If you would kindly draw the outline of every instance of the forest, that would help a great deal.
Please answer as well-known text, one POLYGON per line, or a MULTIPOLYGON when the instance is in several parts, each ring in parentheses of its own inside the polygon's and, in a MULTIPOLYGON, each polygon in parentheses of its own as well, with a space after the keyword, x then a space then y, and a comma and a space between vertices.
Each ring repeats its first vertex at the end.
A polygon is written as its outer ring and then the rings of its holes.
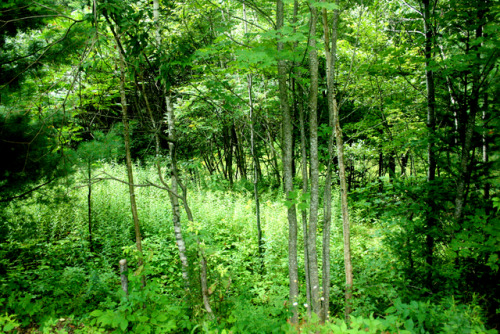
POLYGON ((0 333, 496 333, 500 328, 500 118, 499 91, 500 4, 498 0, 135 0, 7 0, 0 3, 0 333))

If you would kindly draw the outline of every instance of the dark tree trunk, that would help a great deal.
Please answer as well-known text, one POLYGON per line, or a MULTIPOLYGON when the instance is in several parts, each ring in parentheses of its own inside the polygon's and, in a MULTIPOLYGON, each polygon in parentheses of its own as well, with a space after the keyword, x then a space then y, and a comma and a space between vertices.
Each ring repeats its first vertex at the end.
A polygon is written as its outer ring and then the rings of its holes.
POLYGON ((434 74, 430 67, 432 59, 433 35, 433 30, 431 24, 431 10, 429 0, 423 0, 424 16, 425 48, 426 79, 427 99, 427 129, 428 145, 427 152, 428 168, 427 172, 428 192, 426 202, 430 209, 426 219, 427 220, 426 251, 427 279, 427 287, 431 292, 433 289, 433 252, 435 240, 434 238, 436 226, 436 205, 434 200, 433 187, 435 179, 436 168, 435 143, 436 136, 435 132, 436 124, 435 101, 435 97, 434 74))

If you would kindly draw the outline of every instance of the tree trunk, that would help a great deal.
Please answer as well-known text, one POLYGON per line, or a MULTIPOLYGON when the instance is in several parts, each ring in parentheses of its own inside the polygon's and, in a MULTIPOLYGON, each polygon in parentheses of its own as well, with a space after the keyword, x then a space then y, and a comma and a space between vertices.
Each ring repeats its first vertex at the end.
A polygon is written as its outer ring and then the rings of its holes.
POLYGON ((127 260, 125 259, 121 259, 119 262, 119 266, 121 283, 121 287, 125 294, 128 296, 128 276, 127 271, 128 273, 127 260))
POLYGON ((90 252, 94 252, 93 242, 92 237, 92 184, 91 180, 92 176, 91 164, 91 160, 89 158, 88 163, 88 199, 87 197, 88 205, 88 219, 89 239, 89 244, 90 252))
MULTIPOLYGON (((454 217, 456 222, 460 225, 463 218, 463 213, 467 196, 467 191, 470 181, 470 177, 472 166, 472 161, 475 157, 470 153, 474 148, 473 138, 475 125, 475 120, 479 110, 479 101, 482 69, 481 62, 481 54, 479 51, 479 45, 471 45, 471 51, 476 53, 476 63, 472 70, 472 89, 470 98, 468 100, 468 105, 469 113, 463 113, 466 119, 460 159, 459 174, 455 204, 455 208, 454 217)), ((477 17, 479 24, 476 29, 476 40, 483 38, 483 19, 485 14, 484 9, 479 9, 477 17)))
MULTIPOLYGON (((298 102, 299 116, 300 127, 301 149, 301 153, 302 157, 301 161, 302 179, 302 193, 305 194, 308 192, 308 179, 307 156, 306 138, 304 109, 301 103, 302 102, 298 102)), ((303 228, 304 250, 304 266, 306 282, 306 296, 307 304, 311 306, 311 295, 310 276, 309 267, 308 244, 308 226, 307 209, 303 208, 301 211, 302 224, 303 228)), ((308 308, 308 317, 311 318, 311 310, 312 309, 308 308)))
POLYGON ((311 292, 311 311, 320 315, 319 279, 316 241, 318 217, 319 199, 319 170, 318 147, 318 134, 317 130, 318 126, 317 114, 318 76, 318 59, 316 47, 316 37, 317 9, 313 4, 310 8, 310 25, 309 54, 310 76, 309 108, 310 114, 310 166, 311 194, 310 207, 308 251, 311 292))
MULTIPOLYGON (((254 175, 253 182, 254 194, 256 209, 257 240, 258 242, 258 252, 261 263, 260 265, 262 270, 264 265, 263 256, 263 250, 262 233, 260 217, 260 206, 258 189, 259 175, 259 161, 256 155, 255 149, 254 128, 254 116, 252 86, 252 75, 248 73, 247 78, 248 97, 250 112, 249 119, 250 117, 250 132, 251 154, 253 159, 254 175)), ((245 34, 248 34, 248 28, 246 14, 246 7, 243 1, 243 14, 244 22, 245 34)))
POLYGON ((231 187, 232 187, 234 182, 233 173, 233 147, 232 142, 231 127, 227 125, 223 127, 223 131, 224 153, 225 163, 226 165, 227 177, 229 181, 231 187))
POLYGON ((245 159, 242 147, 241 140, 239 140, 234 123, 233 123, 231 128, 232 142, 234 146, 234 150, 236 159, 237 167, 240 173, 242 179, 243 179, 247 180, 245 159))
POLYGON ((429 68, 432 58, 432 45, 433 34, 431 25, 430 8, 429 0, 423 0, 424 16, 425 48, 426 79, 427 99, 427 127, 428 145, 427 152, 428 168, 427 173, 428 191, 426 200, 427 204, 430 209, 427 217, 426 254, 427 276, 427 287, 431 292, 433 288, 432 278, 433 264, 434 237, 436 225, 435 213, 436 208, 433 191, 433 184, 435 180, 436 167, 435 146, 434 142, 436 137, 435 130, 436 125, 435 104, 435 91, 433 71, 429 68))
MULTIPOLYGON (((328 143, 328 154, 327 173, 325 182, 324 205, 324 217, 322 255, 323 264, 322 271, 322 282, 323 290, 321 320, 324 322, 328 321, 329 315, 330 275, 330 254, 331 206, 332 162, 334 154, 333 145, 334 135, 333 135, 335 111, 335 101, 334 82, 335 64, 337 44, 337 32, 339 12, 337 8, 334 12, 332 31, 331 46, 330 48, 330 41, 327 10, 323 8, 323 25, 326 60, 327 93, 329 117, 329 126, 332 130, 332 134, 329 138, 328 143)), ((338 0, 335 2, 338 6, 338 0)))
MULTIPOLYGON (((305 121, 305 114, 303 104, 303 99, 304 93, 302 87, 296 79, 301 76, 300 71, 295 71, 295 75, 292 83, 292 87, 294 95, 294 107, 298 109, 300 132, 301 167, 302 181, 302 195, 308 194, 308 170, 307 147, 305 121)), ((311 305, 311 291, 309 265, 308 246, 308 225, 307 208, 302 206, 301 213, 301 218, 303 230, 304 266, 306 289, 306 297, 307 305, 311 305)), ((297 21, 299 6, 298 0, 294 0, 293 19, 293 23, 295 24, 297 21)), ((310 320, 311 317, 311 307, 307 307, 307 315, 310 320)), ((298 47, 298 42, 294 42, 294 50, 298 47)), ((300 67, 300 62, 294 64, 296 68, 300 67)), ((294 24, 294 33, 296 32, 296 26, 294 24)))
POLYGON ((175 130, 175 121, 173 108, 171 104, 170 96, 166 95, 165 97, 166 101, 167 117, 169 136, 169 151, 171 163, 171 185, 169 195, 173 213, 173 219, 174 231, 176 242, 179 252, 179 256, 181 261, 182 271, 182 276, 185 284, 185 288, 188 293, 190 292, 189 266, 188 261, 185 242, 182 233, 182 228, 180 220, 180 216, 179 201, 178 197, 173 194, 178 194, 177 166, 176 161, 175 143, 176 139, 175 130))
POLYGON ((383 153, 381 149, 380 149, 379 153, 378 162, 378 177, 379 188, 378 190, 380 194, 383 190, 383 182, 382 178, 384 174, 383 165, 383 153))
MULTIPOLYGON (((283 117, 283 172, 285 196, 291 202, 290 194, 293 190, 292 161, 292 147, 293 137, 291 116, 287 90, 286 75, 286 65, 284 59, 278 58, 278 65, 279 94, 280 102, 280 107, 283 117)), ((297 303, 298 297, 298 276, 297 253, 297 221, 295 204, 291 203, 288 207, 289 239, 288 247, 289 257, 289 301, 293 314, 290 320, 295 325, 298 321, 297 303)), ((278 53, 278 57, 282 57, 283 44, 280 31, 283 27, 284 19, 284 6, 282 0, 277 0, 277 9, 276 28, 278 32, 277 49, 278 53)))
POLYGON ((341 198, 341 206, 343 226, 344 252, 345 276, 346 280, 345 295, 346 306, 345 309, 345 315, 346 321, 349 321, 350 315, 352 311, 352 299, 353 277, 350 246, 350 227, 348 207, 348 200, 346 180, 344 158, 342 132, 339 120, 339 114, 336 102, 334 99, 335 121, 335 131, 338 157, 341 198))
MULTIPOLYGON (((125 89, 125 72, 126 72, 124 56, 122 52, 121 44, 117 35, 114 32, 115 39, 118 47, 119 53, 120 81, 119 87, 122 107, 122 118, 126 156, 126 162, 128 181, 130 202, 134 225, 136 241, 136 246, 139 253, 139 259, 138 264, 139 268, 143 265, 142 254, 142 247, 140 227, 135 196, 134 180, 130 147, 130 140, 128 116, 127 108, 128 108, 125 89)), ((145 276, 142 276, 142 284, 145 285, 145 276)))

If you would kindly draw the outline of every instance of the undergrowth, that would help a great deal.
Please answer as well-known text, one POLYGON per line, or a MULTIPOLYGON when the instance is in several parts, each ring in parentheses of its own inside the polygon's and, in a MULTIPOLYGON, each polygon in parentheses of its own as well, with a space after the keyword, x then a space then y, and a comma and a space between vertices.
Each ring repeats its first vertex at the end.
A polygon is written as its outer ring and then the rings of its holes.
MULTIPOLYGON (((348 326, 343 320, 343 249, 338 196, 334 196, 331 244, 331 272, 332 278, 330 322, 321 325, 315 316, 308 320, 305 296, 300 297, 302 320, 298 327, 288 324, 289 311, 287 302, 288 290, 287 220, 282 191, 271 188, 261 190, 261 220, 263 231, 264 257, 258 256, 255 204, 248 185, 243 181, 230 189, 208 178, 190 186, 188 197, 195 221, 189 223, 184 214, 181 218, 191 264, 192 289, 186 295, 172 224, 170 204, 166 191, 153 187, 139 187, 136 194, 143 239, 145 267, 138 269, 127 185, 107 178, 106 174, 125 180, 125 167, 107 163, 97 174, 104 180, 92 184, 92 248, 90 244, 86 180, 84 173, 56 187, 45 189, 29 198, 12 202, 2 208, 0 230, 5 231, 0 244, 0 331, 12 332, 20 328, 30 328, 42 333, 97 333, 104 332, 127 333, 430 333, 486 333, 479 295, 476 302, 466 305, 450 296, 435 299, 409 300, 413 288, 401 269, 401 265, 384 244, 384 234, 375 224, 366 222, 359 211, 353 210, 352 227, 352 243, 355 284, 354 312, 348 326), (209 295, 215 318, 211 318, 202 307, 199 285, 198 247, 203 247, 208 263, 209 295), (121 290, 117 263, 121 258, 128 259, 130 287, 128 297, 121 290), (146 277, 146 287, 140 285, 141 275, 146 277)), ((153 167, 135 165, 137 184, 159 183, 153 167)), ((303 269, 303 254, 299 254, 299 267, 303 269)), ((302 230, 298 240, 302 243, 302 230)))

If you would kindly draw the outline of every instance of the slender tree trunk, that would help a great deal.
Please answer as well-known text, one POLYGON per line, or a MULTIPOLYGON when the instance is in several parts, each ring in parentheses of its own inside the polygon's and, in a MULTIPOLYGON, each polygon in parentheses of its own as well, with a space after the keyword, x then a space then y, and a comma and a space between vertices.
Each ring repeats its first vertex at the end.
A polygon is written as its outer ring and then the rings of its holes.
MULTIPOLYGON (((295 102, 294 103, 295 108, 298 109, 300 132, 301 167, 302 183, 302 194, 304 195, 308 193, 308 176, 309 178, 308 170, 307 147, 305 121, 305 115, 303 103, 303 99, 304 93, 302 87, 296 79, 300 77, 301 75, 299 71, 295 71, 295 75, 292 84, 295 102)), ((301 219, 303 230, 304 265, 306 289, 306 297, 307 305, 311 305, 311 291, 309 265, 308 246, 309 237, 308 236, 308 215, 307 208, 303 207, 301 210, 301 219)), ((293 23, 295 24, 297 21, 299 6, 298 0, 294 0, 293 19, 293 23)), ((311 317, 311 307, 307 307, 307 315, 310 320, 311 317)), ((294 50, 298 47, 298 42, 294 42, 294 50)), ((297 62, 293 65, 297 68, 301 65, 297 62)), ((296 32, 296 26, 294 24, 294 33, 296 32)))
MULTIPOLYGON (((283 44, 280 31, 283 27, 284 19, 284 6, 282 0, 277 0, 277 9, 276 28, 278 32, 277 51, 278 49, 278 71, 279 89, 280 105, 283 116, 283 166, 284 188, 287 200, 291 202, 290 194, 293 190, 292 161, 292 147, 293 137, 291 115, 287 89, 286 77, 287 77, 285 60, 280 58, 282 57, 283 44)), ((289 254, 289 301, 293 314, 291 320, 295 325, 298 321, 297 303, 299 290, 298 289, 298 275, 297 252, 297 221, 295 204, 291 203, 288 208, 289 238, 288 250, 289 254)))
POLYGON ((339 171, 341 198, 341 206, 343 226, 344 252, 345 276, 346 280, 345 295, 345 299, 346 303, 345 312, 346 321, 349 321, 350 315, 352 311, 352 299, 353 277, 350 244, 350 226, 348 206, 348 200, 344 158, 342 132, 339 120, 339 112, 337 107, 336 100, 334 100, 335 120, 335 131, 338 157, 339 171))
POLYGON ((178 186, 175 144, 176 140, 174 111, 171 103, 170 96, 166 95, 165 97, 166 101, 167 117, 169 136, 169 151, 171 163, 171 191, 169 194, 171 204, 173 212, 173 218, 174 232, 182 267, 182 276, 185 284, 185 288, 188 293, 190 289, 189 266, 185 242, 182 233, 182 228, 180 220, 179 198, 173 194, 178 194, 178 186))
MULTIPOLYGON (((457 192, 455 200, 455 208, 454 217, 457 223, 461 224, 463 217, 463 213, 467 196, 467 191, 470 181, 470 177, 472 166, 472 161, 474 157, 471 153, 474 148, 473 138, 475 125, 476 116, 479 111, 479 97, 481 74, 482 69, 481 60, 481 54, 479 51, 479 45, 473 45, 470 50, 476 53, 476 64, 472 70, 472 89, 470 98, 468 100, 469 113, 464 113, 466 120, 461 152, 459 170, 459 175, 457 187, 457 192)), ((485 14, 484 9, 478 9, 478 22, 481 22, 476 29, 476 39, 483 39, 483 29, 482 22, 485 14)))
MULTIPOLYGON (((322 284, 323 288, 322 307, 321 320, 324 322, 328 320, 329 316, 330 275, 330 245, 331 223, 331 194, 332 172, 332 162, 334 154, 333 144, 334 138, 333 131, 334 127, 335 107, 336 103, 335 100, 334 83, 335 63, 337 44, 337 31, 339 12, 337 8, 334 12, 333 25, 331 43, 330 49, 330 41, 327 11, 323 8, 323 22, 326 60, 327 92, 329 119, 329 126, 332 130, 332 134, 328 141, 328 154, 327 173, 325 182, 324 205, 324 217, 322 255, 323 262, 322 273, 322 284)), ((338 0, 335 2, 338 6, 338 0)))
MULTIPOLYGON (((262 233, 260 217, 260 206, 258 189, 259 175, 258 171, 259 161, 256 155, 255 149, 254 130, 254 121, 253 96, 252 92, 253 86, 252 75, 248 73, 247 78, 247 82, 248 94, 250 113, 250 131, 251 153, 253 159, 254 179, 253 177, 254 194, 256 209, 256 219, 258 243, 258 251, 261 263, 261 267, 262 269, 264 264, 263 257, 263 250, 262 233)), ((248 30, 245 1, 243 2, 243 11, 245 34, 248 34, 248 30)))
POLYGON ((319 170, 318 147, 318 134, 317 130, 318 126, 317 113, 318 77, 318 59, 316 47, 316 38, 317 8, 311 4, 310 9, 311 16, 310 20, 309 47, 310 83, 309 103, 310 119, 310 166, 311 194, 310 207, 308 251, 311 292, 311 311, 320 315, 319 276, 318 270, 317 249, 316 240, 318 219, 319 197, 319 170))
MULTIPOLYGON (((142 250, 140 227, 135 196, 132 162, 130 147, 130 135, 128 117, 128 107, 125 89, 125 77, 126 69, 124 49, 123 48, 119 36, 115 30, 108 16, 105 15, 105 18, 108 23, 115 40, 119 55, 120 82, 119 87, 122 110, 122 118, 126 158, 126 162, 128 181, 131 209, 133 218, 136 241, 136 245, 139 255, 138 265, 140 269, 143 265, 142 250)), ((142 286, 144 287, 146 283, 145 276, 141 275, 142 286)))
POLYGON ((91 161, 89 158, 88 163, 88 199, 88 220, 89 238, 89 242, 90 252, 94 252, 93 242, 92 237, 92 185, 91 181, 92 175, 91 165, 91 161))
POLYGON ((237 169, 239 170, 241 178, 246 180, 247 178, 246 171, 246 167, 243 150, 242 147, 241 140, 239 140, 234 123, 233 122, 231 129, 232 138, 232 142, 234 146, 235 156, 236 157, 237 169))
MULTIPOLYGON (((128 108, 125 89, 125 71, 126 73, 124 56, 121 51, 119 40, 117 35, 114 36, 118 45, 119 54, 120 78, 120 87, 119 85, 122 109, 122 121, 124 129, 124 137, 126 156, 126 162, 128 181, 130 202, 134 225, 136 241, 136 246, 140 256, 138 263, 139 267, 143 266, 142 253, 142 247, 140 226, 136 203, 132 163, 130 147, 130 140, 128 116, 127 108, 128 108)), ((145 285, 145 277, 143 274, 142 279, 142 284, 145 285)))
POLYGON ((268 126, 266 126, 266 134, 271 152, 272 162, 272 166, 275 174, 276 180, 278 187, 280 186, 281 182, 281 176, 279 170, 278 159, 276 151, 274 147, 274 143, 271 136, 270 131, 268 126))
MULTIPOLYGON (((299 115, 301 143, 301 153, 302 157, 301 161, 302 179, 302 193, 305 194, 308 192, 308 179, 307 156, 306 138, 304 109, 300 101, 298 103, 299 115)), ((304 266, 306 282, 306 296, 307 304, 311 306, 311 293, 310 278, 309 267, 308 244, 308 224, 307 209, 303 208, 301 211, 302 224, 303 228, 304 250, 304 266)), ((310 306, 307 310, 309 319, 311 316, 311 309, 310 306)))
POLYGON ((227 177, 229 181, 231 187, 232 187, 234 182, 233 167, 233 148, 231 132, 231 127, 229 126, 224 126, 223 129, 224 152, 224 154, 226 165, 227 177))
MULTIPOLYGON (((214 317, 213 311, 210 304, 208 288, 207 263, 205 254, 203 246, 198 236, 196 239, 199 251, 200 265, 200 279, 202 294, 203 303, 206 310, 210 318, 214 317)), ((187 215, 188 221, 194 222, 194 218, 187 199, 187 190, 184 184, 180 180, 176 172, 175 176, 182 191, 180 197, 181 197, 184 209, 187 215)))
MULTIPOLYGON (((488 139, 487 134, 488 128, 484 127, 482 135, 482 160, 483 164, 487 165, 489 161, 488 152, 488 139)), ((488 105, 488 96, 486 93, 484 97, 484 102, 482 118, 483 124, 487 124, 486 123, 488 119, 487 115, 488 105)), ((488 181, 485 182, 483 190, 484 192, 483 198, 487 201, 490 199, 490 189, 491 185, 488 181)), ((489 207, 487 210, 487 215, 489 212, 489 207)), ((489 176, 489 173, 486 175, 489 176)))
MULTIPOLYGON (((346 283, 345 288, 345 317, 347 322, 349 322, 352 309, 353 270, 352 266, 350 244, 350 226, 348 204, 348 198, 344 152, 344 146, 336 97, 332 90, 332 94, 329 93, 329 107, 333 113, 334 131, 336 141, 340 183, 341 203, 343 233, 345 278, 346 283)), ((334 73, 333 70, 335 64, 333 63, 330 67, 332 78, 334 73)), ((335 55, 334 50, 334 43, 332 43, 332 54, 335 55)), ((332 36, 332 42, 336 42, 336 36, 332 36)), ((333 20, 338 20, 338 13, 336 14, 337 18, 333 20)), ((330 62, 334 61, 333 55, 330 62)), ((335 26, 338 23, 334 22, 335 26)))
POLYGON ((426 244, 427 250, 426 254, 427 274, 427 286, 429 290, 433 290, 432 276, 433 268, 433 251, 435 242, 434 238, 436 223, 435 215, 436 207, 433 191, 433 184, 435 180, 436 167, 435 146, 435 129, 436 125, 435 102, 435 97, 434 74, 430 67, 432 56, 433 35, 432 31, 431 22, 430 5, 429 0, 423 0, 424 16, 425 48, 426 79, 427 99, 427 125, 428 141, 427 158, 428 162, 427 179, 428 185, 427 204, 430 209, 427 218, 427 227, 426 244))
POLYGON ((383 190, 383 185, 382 176, 384 175, 383 166, 383 153, 380 148, 378 160, 378 174, 379 192, 380 194, 383 190))

